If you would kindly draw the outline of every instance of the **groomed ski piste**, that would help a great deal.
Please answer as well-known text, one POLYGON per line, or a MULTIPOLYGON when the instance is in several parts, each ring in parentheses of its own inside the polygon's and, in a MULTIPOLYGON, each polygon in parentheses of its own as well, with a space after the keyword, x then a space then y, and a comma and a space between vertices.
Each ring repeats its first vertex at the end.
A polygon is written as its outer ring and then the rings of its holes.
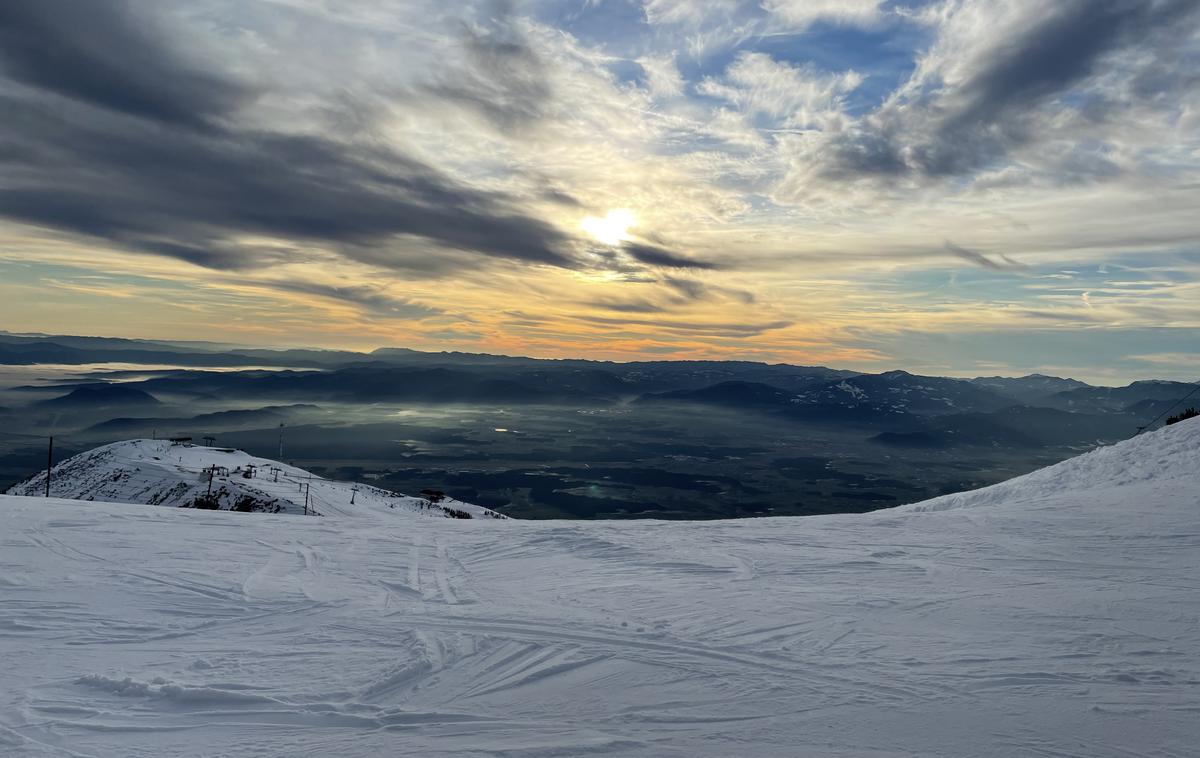
MULTIPOLYGON (((492 510, 444 497, 434 503, 425 498, 405 495, 368 485, 327 479, 282 462, 250 455, 243 451, 167 440, 135 439, 105 445, 57 463, 51 471, 51 494, 68 499, 145 504, 178 507, 194 507, 198 500, 207 500, 212 509, 322 516, 344 519, 421 515, 439 517, 460 516, 505 518, 492 510)), ((45 493, 46 476, 43 470, 11 488, 8 494, 35 496, 45 493)))
POLYGON ((682 523, 409 518, 311 518, 0 496, 0 754, 16 756, 563 756, 1070 757, 1194 757, 1200 741, 1200 422, 1193 419, 986 489, 865 515, 682 523))

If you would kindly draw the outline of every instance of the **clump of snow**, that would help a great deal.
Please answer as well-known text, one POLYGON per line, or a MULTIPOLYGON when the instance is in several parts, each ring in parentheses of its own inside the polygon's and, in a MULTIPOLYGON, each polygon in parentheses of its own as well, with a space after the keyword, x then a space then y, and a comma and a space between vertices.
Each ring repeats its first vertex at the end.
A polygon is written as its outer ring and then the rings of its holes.
POLYGON ((494 520, 249 518, 241 514, 0 495, 0 751, 6 755, 284 755, 641 756, 996 757, 1020 755, 1111 757, 1193 755, 1200 740, 1200 465, 1200 420, 1193 419, 981 491, 871 514, 710 522, 499 522, 494 520))
POLYGON ((864 400, 867 396, 866 392, 860 388, 843 380, 843 381, 836 385, 836 388, 849 394, 857 400, 864 400))

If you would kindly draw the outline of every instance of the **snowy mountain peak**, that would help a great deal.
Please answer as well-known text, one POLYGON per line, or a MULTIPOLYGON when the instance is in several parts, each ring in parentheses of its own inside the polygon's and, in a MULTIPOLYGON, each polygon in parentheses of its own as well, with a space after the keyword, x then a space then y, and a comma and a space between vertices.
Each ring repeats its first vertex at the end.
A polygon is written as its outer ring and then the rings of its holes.
MULTIPOLYGON (((209 447, 167 440, 137 439, 113 443, 76 455, 55 465, 51 473, 51 496, 62 498, 253 512, 287 513, 352 518, 399 513, 458 518, 505 517, 493 511, 431 493, 427 498, 411 497, 369 485, 325 479, 299 468, 234 449, 209 447)), ((7 494, 33 496, 45 494, 46 472, 41 472, 10 488, 7 494)))

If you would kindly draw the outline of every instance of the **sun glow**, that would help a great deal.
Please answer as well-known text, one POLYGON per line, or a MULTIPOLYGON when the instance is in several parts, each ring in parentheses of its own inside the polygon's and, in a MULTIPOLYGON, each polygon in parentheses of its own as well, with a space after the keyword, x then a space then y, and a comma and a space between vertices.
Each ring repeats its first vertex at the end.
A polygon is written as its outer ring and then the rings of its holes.
POLYGON ((636 224, 636 218, 629 209, 617 209, 609 212, 602 218, 588 216, 581 223, 582 229, 601 243, 606 245, 615 246, 629 239, 628 229, 636 224))

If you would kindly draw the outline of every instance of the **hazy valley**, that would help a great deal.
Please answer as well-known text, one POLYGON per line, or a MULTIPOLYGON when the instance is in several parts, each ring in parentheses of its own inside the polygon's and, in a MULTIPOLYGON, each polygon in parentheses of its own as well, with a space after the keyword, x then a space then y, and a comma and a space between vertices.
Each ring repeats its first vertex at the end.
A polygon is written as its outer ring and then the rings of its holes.
POLYGON ((223 345, 0 334, 0 420, 0 485, 8 486, 45 467, 47 437, 54 434, 57 459, 109 442, 138 437, 203 437, 265 457, 281 459, 319 474, 411 493, 428 488, 520 518, 703 518, 857 512, 898 505, 997 482, 1133 434, 1190 390, 1183 382, 1145 381, 1113 389, 1055 377, 957 379, 730 361, 609 363, 383 349, 372 352, 249 349, 223 345))

